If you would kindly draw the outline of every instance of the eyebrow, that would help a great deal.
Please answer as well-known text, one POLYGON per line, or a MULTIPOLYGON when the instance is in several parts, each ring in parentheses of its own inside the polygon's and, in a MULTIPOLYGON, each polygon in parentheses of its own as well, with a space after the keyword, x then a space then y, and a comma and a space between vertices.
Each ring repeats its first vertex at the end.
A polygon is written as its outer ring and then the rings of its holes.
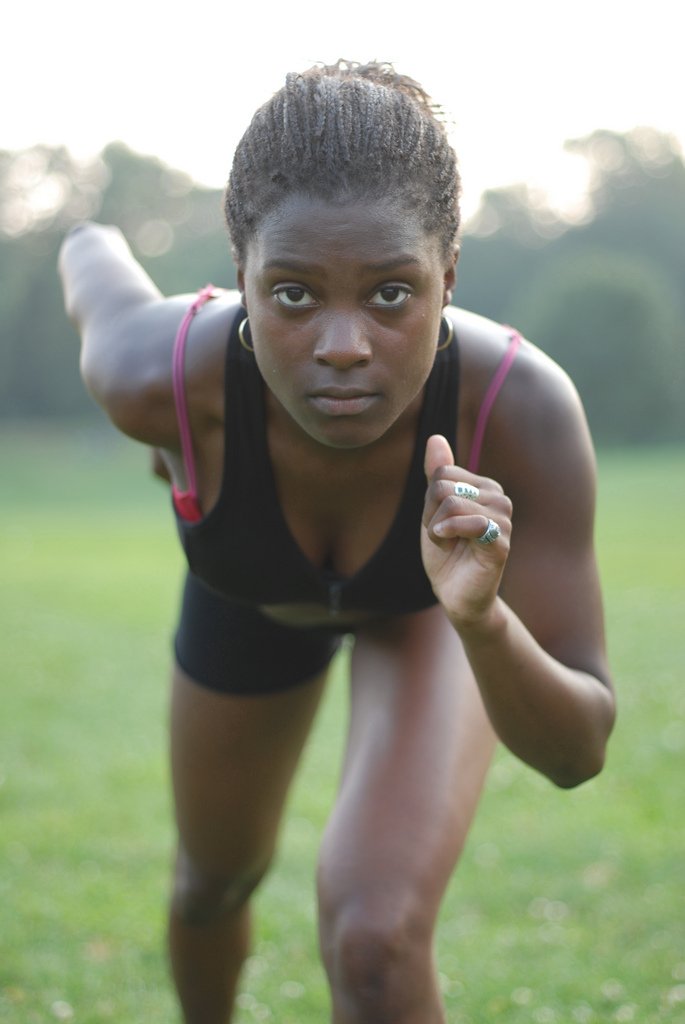
MULTIPOLYGON (((282 259, 277 257, 267 260, 263 265, 263 270, 280 269, 303 273, 320 272, 324 268, 317 264, 297 260, 290 257, 282 259)), ((378 273, 387 272, 405 266, 418 266, 421 261, 413 255, 403 254, 391 259, 365 265, 365 269, 378 273)))

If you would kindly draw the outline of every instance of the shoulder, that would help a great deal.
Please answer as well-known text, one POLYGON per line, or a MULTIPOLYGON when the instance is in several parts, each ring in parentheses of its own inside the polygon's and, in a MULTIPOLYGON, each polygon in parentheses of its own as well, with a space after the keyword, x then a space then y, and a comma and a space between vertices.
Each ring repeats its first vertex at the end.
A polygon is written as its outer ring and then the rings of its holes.
MULTIPOLYGON (((516 328, 494 322, 485 317, 450 306, 449 313, 453 320, 459 343, 465 401, 478 407, 488 384, 501 364, 516 328)), ((532 396, 529 389, 533 389, 536 399, 548 398, 553 403, 564 396, 577 402, 577 392, 565 371, 538 347, 523 337, 501 396, 524 406, 532 396)))
MULTIPOLYGON (((111 323, 109 345, 121 353, 122 364, 119 372, 111 375, 117 386, 110 396, 108 411, 119 429, 138 440, 161 448, 173 448, 177 439, 177 430, 172 371, 174 344, 181 325, 196 298, 193 293, 162 299, 123 310, 111 323)), ((184 356, 183 379, 186 396, 195 418, 211 420, 223 417, 223 386, 226 349, 230 329, 240 309, 237 292, 217 290, 214 296, 199 309, 189 322, 184 356)))
MULTIPOLYGON (((486 430, 479 472, 497 479, 512 497, 525 498, 553 480, 564 490, 582 485, 586 491, 594 477, 594 454, 583 408, 577 390, 566 372, 536 345, 523 339, 493 407, 486 430)), ((512 329, 462 310, 449 310, 454 313, 455 329, 459 338, 462 373, 461 400, 464 407, 464 419, 474 424, 485 393, 510 344, 512 329)))
MULTIPOLYGON (((188 293, 123 307, 112 319, 110 329, 113 342, 130 339, 140 344, 142 350, 158 347, 162 356, 166 357, 166 351, 171 349, 182 321, 197 299, 197 293, 188 293)), ((208 356, 219 345, 226 340, 226 332, 235 317, 239 305, 237 292, 216 289, 210 300, 198 308, 190 329, 197 348, 208 356)))

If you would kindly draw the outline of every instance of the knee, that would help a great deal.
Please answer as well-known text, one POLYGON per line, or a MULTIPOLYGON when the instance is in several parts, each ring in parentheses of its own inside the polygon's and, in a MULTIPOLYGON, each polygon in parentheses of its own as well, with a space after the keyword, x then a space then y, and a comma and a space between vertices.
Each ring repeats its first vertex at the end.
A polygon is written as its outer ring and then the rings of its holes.
POLYGON ((359 1021, 368 1021, 374 1024, 395 1024, 411 1016, 415 1007, 423 1004, 430 989, 432 973, 431 929, 421 913, 395 902, 373 899, 367 902, 355 901, 331 914, 322 915, 320 923, 322 955, 329 976, 333 998, 359 1021))
POLYGON ((209 925, 240 910, 246 903, 266 872, 268 864, 258 865, 225 874, 211 873, 204 870, 185 852, 179 851, 174 875, 171 905, 172 913, 184 924, 196 926, 209 925))

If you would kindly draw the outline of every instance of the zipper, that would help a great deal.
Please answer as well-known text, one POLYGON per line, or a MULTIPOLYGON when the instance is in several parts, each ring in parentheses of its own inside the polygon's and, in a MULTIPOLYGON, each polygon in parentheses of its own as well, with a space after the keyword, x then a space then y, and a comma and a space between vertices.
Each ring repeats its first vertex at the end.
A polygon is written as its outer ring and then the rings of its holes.
POLYGON ((328 584, 329 604, 329 611, 332 616, 336 616, 340 613, 341 607, 342 582, 338 581, 333 581, 328 584))

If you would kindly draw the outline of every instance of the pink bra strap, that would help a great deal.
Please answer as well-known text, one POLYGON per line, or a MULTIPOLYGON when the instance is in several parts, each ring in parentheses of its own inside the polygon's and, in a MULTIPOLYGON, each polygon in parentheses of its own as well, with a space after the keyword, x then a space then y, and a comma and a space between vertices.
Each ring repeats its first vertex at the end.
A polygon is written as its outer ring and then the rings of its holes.
POLYGON ((183 459, 187 480, 187 494, 197 497, 195 464, 184 383, 184 367, 186 342, 190 325, 197 312, 215 293, 214 285, 209 284, 200 290, 181 321, 174 343, 172 362, 172 377, 174 398, 180 435, 183 459))
POLYGON ((488 387, 479 411, 474 432, 467 468, 472 472, 478 471, 482 446, 486 428, 493 405, 514 361, 517 352, 522 340, 521 335, 512 328, 508 328, 511 332, 510 341, 503 357, 488 387))

